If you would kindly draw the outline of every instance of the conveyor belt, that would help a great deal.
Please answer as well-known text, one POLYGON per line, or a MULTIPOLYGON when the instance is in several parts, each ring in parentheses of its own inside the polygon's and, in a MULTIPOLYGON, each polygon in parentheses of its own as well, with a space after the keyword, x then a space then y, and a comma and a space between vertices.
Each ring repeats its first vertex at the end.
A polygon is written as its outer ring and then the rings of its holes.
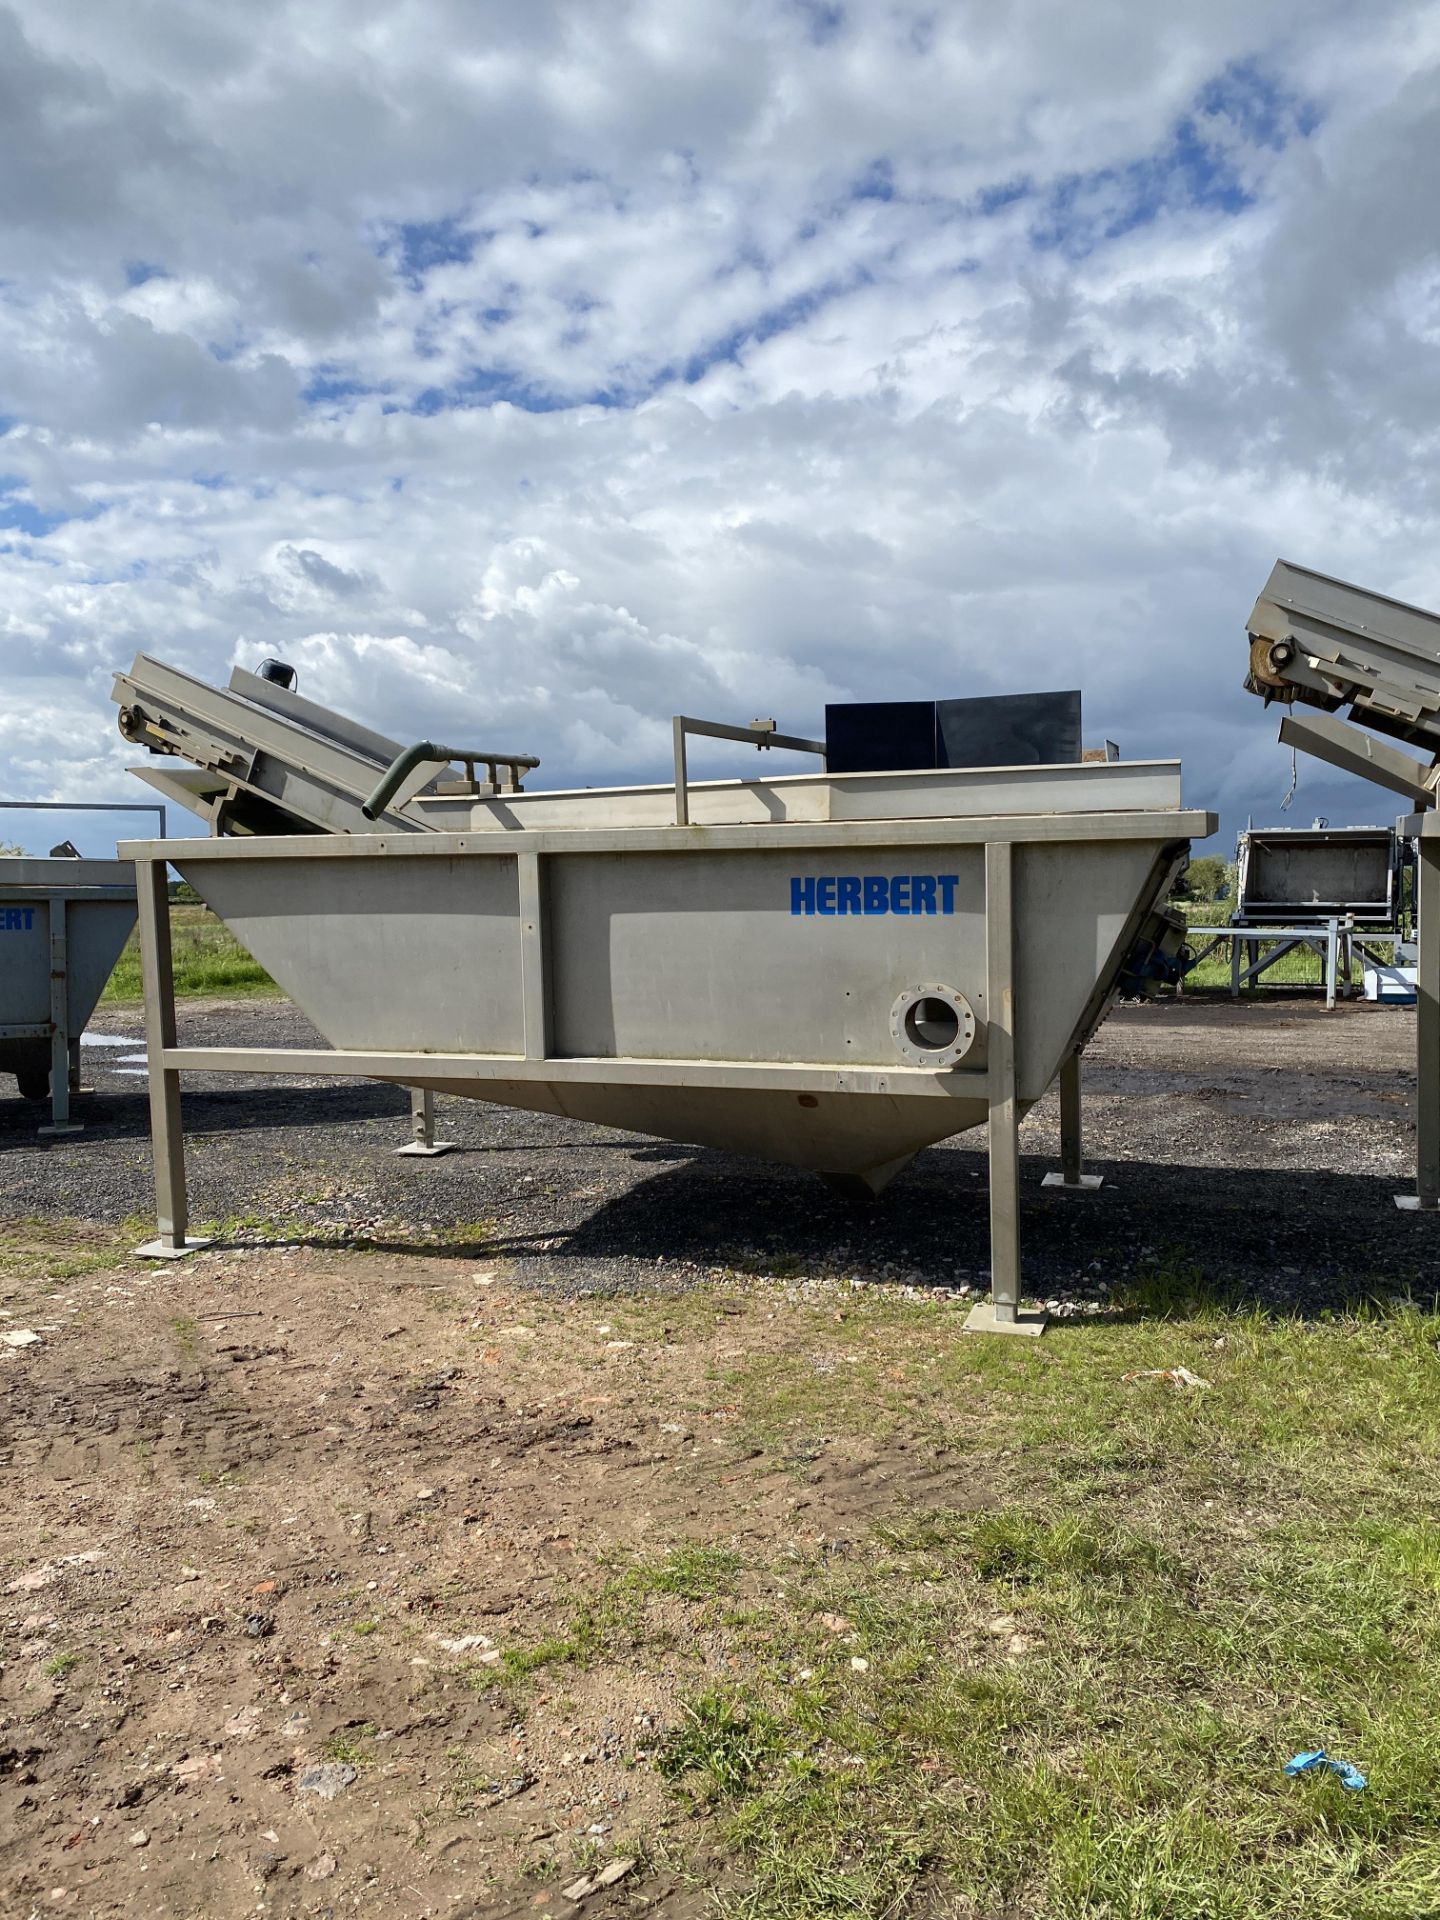
POLYGON ((237 668, 222 690, 142 653, 113 684, 122 736, 157 755, 161 763, 133 769, 149 785, 207 820, 213 835, 334 834, 435 831, 467 825, 471 802, 482 795, 517 791, 521 768, 537 764, 527 756, 473 754, 465 779, 443 769, 451 750, 407 747, 297 694, 292 688, 237 668), (386 775, 398 773, 405 762, 405 776, 377 814, 365 807, 386 775), (490 782, 476 782, 473 761, 489 761, 490 782), (422 792, 432 803, 424 816, 409 805, 422 792), (508 784, 498 785, 501 767, 508 770, 508 784), (164 763, 187 760, 188 768, 164 763))
POLYGON ((1404 794, 1424 807, 1435 803, 1440 757, 1440 616, 1278 560, 1247 622, 1251 645, 1246 689, 1270 701, 1341 713, 1360 726, 1422 750, 1424 763, 1340 724, 1290 715, 1281 731, 1283 741, 1404 794))

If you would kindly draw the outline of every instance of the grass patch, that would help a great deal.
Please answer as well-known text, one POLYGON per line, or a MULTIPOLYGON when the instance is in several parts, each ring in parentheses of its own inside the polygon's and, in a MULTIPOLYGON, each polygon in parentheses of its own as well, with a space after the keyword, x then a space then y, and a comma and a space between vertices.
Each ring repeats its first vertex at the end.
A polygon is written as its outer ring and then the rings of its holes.
POLYGON ((700 1781, 705 1797, 732 1800, 754 1787, 784 1751, 785 1731, 779 1719, 720 1691, 704 1692, 685 1705, 680 1725, 668 1736, 657 1756, 657 1769, 665 1779, 691 1786, 700 1781))
POLYGON ((373 1741, 377 1729, 372 1723, 366 1722, 344 1730, 326 1741, 321 1750, 324 1760, 338 1764, 354 1766, 358 1771, 375 1764, 375 1755, 368 1743, 373 1741))
MULTIPOLYGON (((192 905, 171 906, 172 963, 177 996, 276 994, 281 992, 269 975, 207 907, 192 905)), ((135 1001, 142 997, 142 979, 138 931, 131 935, 102 994, 102 1002, 135 1001)))
MULTIPOLYGON (((573 1664, 583 1667, 588 1666, 607 1650, 607 1638, 599 1627, 591 1610, 582 1608, 577 1611, 569 1632, 547 1637, 526 1648, 508 1648, 503 1652, 502 1671, 513 1678, 526 1678, 548 1667, 573 1664)), ((483 1689, 493 1677, 493 1668, 476 1669, 475 1679, 483 1689)))
POLYGON ((0 1282, 17 1287, 36 1281, 67 1282, 114 1268, 127 1260, 136 1241, 153 1232, 153 1226, 133 1217, 114 1229, 96 1227, 89 1223, 59 1219, 24 1217, 0 1220, 0 1282))
POLYGON ((795 1541, 775 1560, 695 1544, 611 1570, 599 1595, 587 1589, 568 1627, 522 1660, 620 1666, 662 1644, 680 1669, 681 1699, 654 1757, 659 1771, 729 1864, 717 1905, 732 1920, 929 1920, 944 1912, 991 1920, 1281 1920, 1403 1920, 1440 1910, 1440 1501, 1432 1466, 1440 1445, 1440 1318, 1409 1305, 1300 1322, 1227 1306, 1193 1272, 1162 1265, 1135 1284, 1152 1305, 1025 1345, 960 1339, 956 1314, 917 1303, 859 1302, 844 1315, 797 1316, 795 1340, 726 1371, 743 1423, 786 1459, 799 1442, 891 1446, 931 1467, 923 1503, 898 1482, 892 1510, 842 1543, 795 1541), (1316 1745, 1357 1763, 1371 1783, 1354 1795, 1328 1777, 1286 1778, 1284 1761, 1316 1745), (1180 1363, 1213 1383, 1187 1390, 1125 1375, 1180 1363), (949 1460, 958 1500, 936 1500, 935 1464, 949 1460), (939 1423, 947 1451, 932 1452, 925 1436, 939 1423))
POLYGON ((1073 1513, 1050 1522, 1016 1507, 979 1515, 966 1519, 958 1536, 976 1573, 983 1580, 1006 1581, 1015 1586, 1038 1584, 1064 1576, 1123 1591, 1143 1583, 1144 1576, 1155 1571, 1164 1556, 1154 1542, 1114 1528, 1103 1528, 1073 1513))
POLYGON ((1432 1913, 1440 1886, 1440 1666, 1432 1530, 1403 1527, 1367 1556, 1358 1590, 1356 1544, 1346 1528, 1274 1531, 1250 1557, 1226 1555, 1213 1536, 1178 1551, 1159 1518, 1132 1530, 1024 1509, 989 1515, 946 1514, 884 1530, 843 1580, 817 1561, 805 1581, 856 1625, 842 1646, 817 1655, 795 1615, 774 1619, 772 1646, 814 1663, 772 1681, 763 1698, 705 1695, 693 1702, 659 1757, 662 1770, 683 1789, 729 1809, 722 1831, 750 1868, 751 1886, 721 1904, 732 1915, 804 1920, 948 1911, 963 1889, 977 1911, 1072 1920, 1211 1920, 1303 1912, 1330 1920, 1432 1913), (1282 1764, 1297 1748, 1320 1744, 1359 1760, 1372 1775, 1367 1795, 1348 1795, 1332 1781, 1287 1781, 1282 1764))
POLYGON ((184 1357, 192 1359, 197 1355, 199 1346, 199 1333, 198 1324, 194 1318, 188 1315, 180 1315, 170 1318, 169 1325, 179 1351, 184 1357))
MULTIPOLYGON (((512 1678, 524 1678, 550 1667, 571 1665, 586 1669, 642 1644, 669 1645, 674 1634, 647 1618, 647 1604, 662 1597, 689 1602, 702 1613, 734 1595, 742 1563, 739 1554, 696 1543, 681 1543, 658 1559, 617 1564, 597 1592, 576 1605, 566 1628, 527 1647, 505 1649, 502 1670, 512 1678)), ((493 1668, 476 1670, 475 1682, 482 1687, 495 1677, 493 1668)))
POLYGON ((694 1543, 685 1543, 675 1547, 660 1560, 641 1563, 625 1569, 613 1587, 617 1595, 640 1598, 654 1594, 672 1595, 697 1602, 734 1593, 742 1562, 740 1556, 732 1551, 694 1543))
POLYGON ((462 1745, 455 1745, 446 1751, 446 1796, 453 1812, 460 1814, 472 1812, 477 1802, 503 1789, 494 1772, 462 1745))

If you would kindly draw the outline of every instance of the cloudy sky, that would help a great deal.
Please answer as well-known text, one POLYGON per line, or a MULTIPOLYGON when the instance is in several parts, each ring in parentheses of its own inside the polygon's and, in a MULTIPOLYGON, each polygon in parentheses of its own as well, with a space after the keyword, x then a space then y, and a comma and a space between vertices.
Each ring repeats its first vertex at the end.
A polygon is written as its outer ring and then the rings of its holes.
MULTIPOLYGON (((1244 620, 1276 554, 1440 607, 1436 445, 1440 422, 1440 6, 1425 0, 1210 0, 1203 9, 1121 0, 389 0, 15 0, 0 9, 0 567, 7 696, 0 711, 0 795, 141 798, 115 728, 109 675, 142 648, 209 678, 277 653, 299 665, 302 690, 403 736, 450 735, 541 754, 540 785, 664 775, 674 711, 818 729, 825 701, 1082 686, 1089 738, 1116 737, 1128 756, 1180 754, 1190 801, 1275 821, 1290 765, 1260 704, 1243 693, 1244 620)), ((1292 820, 1390 817, 1388 797, 1304 764, 1292 820)))

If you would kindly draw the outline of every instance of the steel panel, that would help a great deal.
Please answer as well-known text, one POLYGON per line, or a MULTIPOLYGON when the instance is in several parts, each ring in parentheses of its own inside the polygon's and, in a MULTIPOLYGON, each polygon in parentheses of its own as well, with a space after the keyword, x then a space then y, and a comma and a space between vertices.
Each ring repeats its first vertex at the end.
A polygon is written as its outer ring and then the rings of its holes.
POLYGON ((168 842, 167 851, 177 868, 333 1045, 510 1052, 524 1048, 516 858, 418 861, 403 856, 428 835, 397 843, 393 857, 360 862, 336 857, 336 841, 168 842), (247 844, 272 857, 240 863, 220 858, 228 848, 247 844), (286 858, 281 849, 313 844, 329 859, 286 858))

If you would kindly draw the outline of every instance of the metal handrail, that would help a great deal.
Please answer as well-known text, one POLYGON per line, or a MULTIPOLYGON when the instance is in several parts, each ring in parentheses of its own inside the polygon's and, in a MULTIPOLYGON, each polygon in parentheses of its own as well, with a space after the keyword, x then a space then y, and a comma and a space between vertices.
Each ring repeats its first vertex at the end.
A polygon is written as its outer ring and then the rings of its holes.
POLYGON ((363 817, 373 821, 383 814, 397 791, 416 768, 424 764, 446 764, 458 760, 465 765, 469 782, 474 783, 476 763, 487 766, 492 786, 499 787, 498 767, 509 769, 511 791, 519 791, 521 770, 535 769, 541 762, 534 756, 473 750, 458 750, 427 741, 417 743, 397 755, 362 806, 363 817))
POLYGON ((774 747, 817 754, 824 763, 827 753, 826 742, 779 733, 773 719, 757 719, 747 727, 707 721, 677 714, 673 719, 676 825, 689 825, 688 778, 686 735, 694 735, 754 744, 761 752, 774 747))
POLYGON ((167 808, 162 803, 112 803, 0 800, 0 808, 20 811, 49 810, 65 812, 80 811, 123 811, 133 813, 143 812, 156 814, 159 821, 159 838, 167 838, 167 808))

